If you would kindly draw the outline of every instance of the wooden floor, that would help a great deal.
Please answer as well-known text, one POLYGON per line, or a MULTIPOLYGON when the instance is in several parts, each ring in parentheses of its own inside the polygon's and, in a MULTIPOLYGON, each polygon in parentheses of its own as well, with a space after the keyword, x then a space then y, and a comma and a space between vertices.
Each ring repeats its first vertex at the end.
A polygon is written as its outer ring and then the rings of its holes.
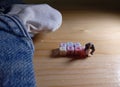
POLYGON ((63 16, 63 21, 62 25, 59 30, 58 30, 54 32, 43 35, 40 34, 36 36, 34 40, 35 48, 34 64, 35 68, 36 77, 37 83, 37 87, 120 87, 120 15, 116 13, 109 12, 103 11, 98 11, 92 10, 94 11, 81 10, 77 10, 79 11, 61 11, 63 16), (72 60, 71 58, 65 57, 59 57, 55 58, 51 56, 52 50, 58 48, 60 42, 79 42, 83 45, 88 42, 92 42, 95 44, 96 50, 93 56, 85 59, 80 59, 72 60))

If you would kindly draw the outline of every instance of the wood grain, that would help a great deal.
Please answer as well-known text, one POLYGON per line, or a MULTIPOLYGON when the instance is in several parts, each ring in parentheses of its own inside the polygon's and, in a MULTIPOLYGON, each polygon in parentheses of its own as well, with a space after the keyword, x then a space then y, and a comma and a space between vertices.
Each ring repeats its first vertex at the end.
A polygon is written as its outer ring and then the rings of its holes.
POLYGON ((59 30, 56 31, 45 35, 41 34, 37 35, 34 40, 35 48, 34 62, 36 77, 37 83, 37 87, 120 87, 120 35, 120 16, 119 14, 110 12, 95 11, 80 10, 82 11, 61 11, 63 16, 63 21, 62 25, 59 30), (73 60, 72 58, 64 57, 59 57, 55 58, 51 56, 51 54, 52 50, 58 48, 60 42, 69 42, 67 41, 75 42, 79 42, 83 45, 88 42, 92 42, 95 44, 96 50, 93 56, 85 59, 79 59, 73 60))

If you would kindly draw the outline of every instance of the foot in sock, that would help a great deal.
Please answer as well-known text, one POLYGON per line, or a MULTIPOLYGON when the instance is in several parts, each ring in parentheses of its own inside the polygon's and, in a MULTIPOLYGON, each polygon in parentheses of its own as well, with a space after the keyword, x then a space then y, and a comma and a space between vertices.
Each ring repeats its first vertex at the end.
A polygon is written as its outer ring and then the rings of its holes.
POLYGON ((26 28, 28 32, 34 35, 42 31, 43 32, 49 32, 57 30, 61 25, 62 23, 62 16, 60 12, 52 7, 46 4, 31 5, 21 4, 17 4, 13 5, 13 6, 11 10, 8 14, 13 15, 18 15, 18 16, 22 21, 26 28))

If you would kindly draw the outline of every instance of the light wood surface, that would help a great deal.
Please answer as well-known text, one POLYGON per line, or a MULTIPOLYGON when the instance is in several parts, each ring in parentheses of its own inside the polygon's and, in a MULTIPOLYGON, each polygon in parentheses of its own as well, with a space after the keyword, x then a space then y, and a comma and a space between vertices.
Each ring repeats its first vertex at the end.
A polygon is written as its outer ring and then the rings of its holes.
POLYGON ((34 39, 35 49, 34 61, 35 71, 37 83, 37 87, 120 87, 120 15, 116 13, 109 12, 103 11, 94 11, 81 10, 77 11, 61 11, 63 16, 63 21, 62 25, 59 30, 56 31, 51 33, 46 34, 41 36, 41 34, 37 35, 34 39), (79 42, 83 45, 88 42, 92 42, 95 44, 96 50, 93 56, 85 59, 81 59, 73 60, 70 58, 66 57, 62 57, 54 58, 50 56, 53 49, 59 48, 58 47, 60 42, 69 42, 67 41, 75 42, 79 42))

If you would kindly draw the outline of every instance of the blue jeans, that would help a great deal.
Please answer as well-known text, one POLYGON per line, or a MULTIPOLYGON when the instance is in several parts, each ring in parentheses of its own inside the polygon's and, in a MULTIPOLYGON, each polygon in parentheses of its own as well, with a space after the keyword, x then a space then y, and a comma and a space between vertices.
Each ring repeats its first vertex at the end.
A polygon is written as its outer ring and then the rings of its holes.
POLYGON ((22 0, 0 0, 0 13, 8 13, 10 10, 13 4, 19 4, 23 3, 22 0))
POLYGON ((25 25, 24 27, 20 19, 16 16, 4 15, 5 14, 1 15, 0 16, 0 87, 36 87, 35 74, 34 76, 33 60, 34 48, 32 40, 30 36, 25 29, 25 25))

